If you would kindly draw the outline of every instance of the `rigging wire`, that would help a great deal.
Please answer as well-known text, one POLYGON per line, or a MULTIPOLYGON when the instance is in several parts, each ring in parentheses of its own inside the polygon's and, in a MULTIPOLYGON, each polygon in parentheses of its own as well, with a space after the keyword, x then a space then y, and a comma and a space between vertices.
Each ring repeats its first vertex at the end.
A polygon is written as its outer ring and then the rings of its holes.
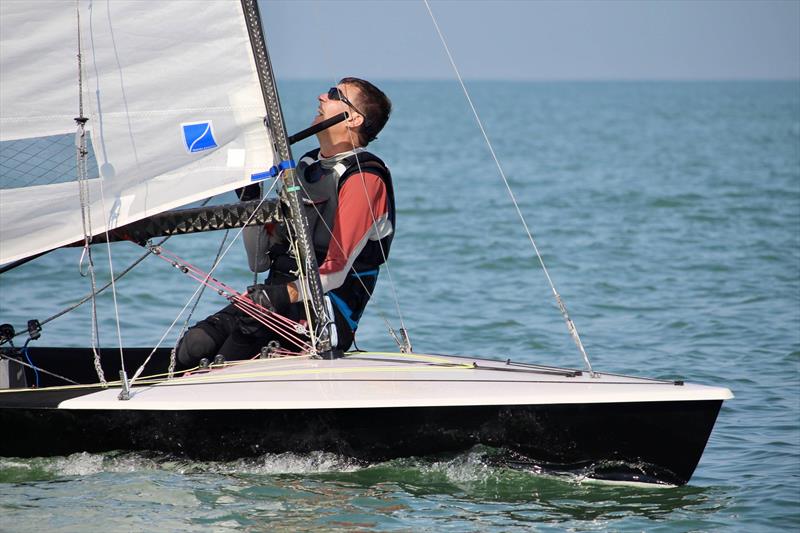
POLYGON ((227 298, 235 306, 241 309, 254 318, 264 318, 263 322, 268 322, 269 327, 279 333, 284 332, 290 333, 304 331, 305 327, 289 318, 256 304, 247 293, 240 293, 230 286, 216 279, 195 266, 182 259, 175 254, 163 248, 159 249, 152 247, 154 253, 163 260, 169 262, 171 266, 178 269, 183 273, 206 286, 210 287, 220 295, 227 298))
MULTIPOLYGON (((289 338, 305 349, 309 349, 292 331, 296 323, 289 319, 271 311, 267 310, 256 304, 246 296, 240 294, 230 287, 211 277, 210 273, 205 273, 193 266, 185 262, 173 254, 162 249, 154 253, 199 282, 204 286, 208 285, 215 289, 220 295, 226 296, 232 301, 234 305, 277 333, 289 338)), ((130 390, 164 339, 175 325, 194 297, 200 290, 199 286, 156 345, 142 364, 137 370, 130 382, 125 385, 125 390, 130 390)))
MULTIPOLYGON (((400 308, 399 299, 386 252, 381 241, 383 239, 377 239, 378 243, 390 283, 394 301, 401 327, 401 336, 406 342, 408 338, 407 332, 402 313, 400 308)), ((355 158, 364 193, 367 200, 370 214, 375 229, 377 234, 377 223, 372 202, 367 191, 366 183, 360 161, 357 152, 355 158)), ((355 142, 352 130, 348 128, 347 130, 351 145, 355 151, 355 142)), ((410 343, 405 342, 401 345, 401 349, 406 348, 411 351, 410 343)), ((394 334, 393 330, 390 331, 397 342, 397 338, 394 334)), ((396 229, 393 224, 392 231, 394 233, 396 229)), ((362 116, 365 121, 366 117, 362 116)))
MULTIPOLYGON (((79 163, 80 180, 86 184, 86 207, 88 212, 90 201, 88 194, 87 155, 85 132, 85 124, 88 119, 83 116, 83 72, 82 49, 79 0, 76 1, 78 45, 79 103, 80 114, 78 120, 81 131, 81 141, 79 163)), ((99 179, 100 198, 103 215, 104 232, 105 236, 114 310, 122 376, 126 373, 121 332, 121 328, 111 249, 111 242, 109 238, 109 227, 108 212, 106 208, 104 190, 104 180, 99 179)), ((89 254, 92 280, 94 327, 99 331, 96 314, 96 282, 89 244, 91 237, 91 232, 85 240, 85 249, 89 254)), ((96 350, 94 363, 98 373, 102 374, 99 354, 96 350)), ((105 383, 104 376, 100 381, 105 383)), ((91 214, 89 220, 91 224, 91 214)))
POLYGON ((96 291, 97 289, 94 265, 91 249, 92 230, 91 225, 91 212, 87 168, 87 159, 86 134, 85 125, 88 120, 84 115, 83 96, 83 70, 80 8, 78 0, 76 0, 77 34, 78 97, 79 115, 75 120, 77 124, 76 139, 76 149, 79 196, 84 237, 84 247, 79 263, 79 272, 85 277, 81 266, 85 257, 88 262, 88 273, 90 277, 92 292, 92 340, 93 362, 99 381, 104 386, 108 385, 100 362, 99 343, 99 327, 97 313, 96 291))
POLYGON ((115 315, 116 329, 117 333, 120 358, 121 370, 122 374, 126 373, 123 349, 120 320, 117 297, 112 257, 111 252, 111 241, 109 237, 109 222, 106 217, 107 213, 104 197, 103 186, 103 182, 101 179, 100 184, 100 195, 104 216, 106 244, 107 253, 109 268, 109 273, 111 280, 111 289, 115 315))
POLYGON ((528 237, 553 293, 560 311, 566 323, 568 330, 580 353, 592 377, 596 376, 575 325, 568 313, 566 307, 551 278, 531 232, 520 208, 491 143, 457 66, 455 62, 442 32, 430 6, 428 0, 423 0, 438 35, 448 58, 470 107, 497 168, 528 237))
MULTIPOLYGON (((153 253, 150 249, 149 249, 126 268, 114 276, 113 279, 100 288, 89 293, 75 303, 67 307, 55 314, 41 321, 40 324, 42 326, 74 310, 103 292, 131 271, 153 253)), ((35 367, 40 371, 70 382, 75 383, 74 381, 54 373, 45 370, 39 367, 35 367)), ((169 234, 158 242, 154 247, 160 247, 172 237, 169 234)), ((223 240, 214 263, 217 264, 221 259, 220 255, 225 239, 223 240)), ((15 335, 15 337, 25 334, 28 330, 20 330, 15 335)), ((211 198, 207 198, 202 202, 201 206, 207 205, 211 198)), ((195 303, 195 308, 199 301, 199 297, 195 303)), ((195 296, 190 297, 189 302, 195 296)), ((228 234, 228 230, 226 230, 226 237, 228 234)), ((195 312, 193 307, 191 312, 195 312)), ((10 340, 5 342, 11 342, 10 340)))

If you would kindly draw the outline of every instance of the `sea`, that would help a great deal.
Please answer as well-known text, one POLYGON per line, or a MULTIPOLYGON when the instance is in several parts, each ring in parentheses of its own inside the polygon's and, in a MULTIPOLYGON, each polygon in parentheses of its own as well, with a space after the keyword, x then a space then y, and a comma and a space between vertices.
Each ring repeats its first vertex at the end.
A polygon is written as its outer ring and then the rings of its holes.
MULTIPOLYGON (((499 162, 555 286, 569 309, 594 369, 729 387, 736 397, 724 403, 700 464, 688 486, 664 488, 602 484, 577 475, 555 475, 497 465, 490 449, 478 448, 454 455, 408 458, 368 464, 326 452, 270 454, 231 462, 201 462, 154 453, 79 453, 64 457, 0 458, 0 531, 470 531, 787 531, 800 529, 800 82, 532 82, 466 81, 466 85, 499 162)), ((387 327, 405 327, 417 352, 464 354, 579 368, 585 365, 568 332, 545 275, 486 142, 457 81, 382 81, 395 106, 389 124, 369 148, 386 160, 394 175, 398 224, 390 258, 357 333, 361 349, 396 350, 387 327)), ((182 328, 221 308, 226 301, 207 290, 193 310, 194 281, 152 256, 116 282, 116 304, 109 289, 98 298, 101 346, 172 346, 182 328)), ((0 320, 23 329, 28 319, 45 320, 88 294, 91 279, 80 275, 80 250, 58 250, 0 276, 0 320)), ((216 278, 242 289, 253 282, 237 230, 173 237, 163 246, 206 270, 222 255, 216 278)), ((315 114, 317 96, 335 82, 328 80, 281 81, 281 97, 290 134, 307 126, 315 114)), ((45 324, 37 346, 89 346, 92 340, 90 303, 45 324)), ((98 285, 143 255, 142 247, 122 243, 94 248, 98 285)), ((309 139, 294 147, 296 157, 315 146, 309 139)), ((18 428, 2 427, 0 438, 10 438, 18 428)))

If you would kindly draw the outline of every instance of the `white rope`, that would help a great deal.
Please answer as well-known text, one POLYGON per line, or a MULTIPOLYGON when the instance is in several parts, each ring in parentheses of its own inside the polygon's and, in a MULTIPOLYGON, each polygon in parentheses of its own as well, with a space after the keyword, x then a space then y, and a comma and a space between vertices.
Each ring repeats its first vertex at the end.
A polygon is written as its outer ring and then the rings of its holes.
POLYGON ((449 60, 471 109, 493 159, 510 197, 529 239, 553 293, 562 315, 567 325, 568 330, 581 354, 591 375, 595 376, 590 362, 574 323, 569 316, 565 305, 556 289, 533 237, 499 161, 460 73, 453 58, 444 36, 430 7, 428 0, 423 0, 449 60))

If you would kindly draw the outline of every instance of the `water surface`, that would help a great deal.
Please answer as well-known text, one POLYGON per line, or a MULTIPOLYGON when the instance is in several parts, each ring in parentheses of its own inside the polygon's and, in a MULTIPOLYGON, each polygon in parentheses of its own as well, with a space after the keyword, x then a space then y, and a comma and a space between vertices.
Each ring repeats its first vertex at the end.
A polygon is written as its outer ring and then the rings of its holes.
MULTIPOLYGON (((366 465, 328 454, 274 455, 230 463, 200 463, 147 454, 79 454, 62 458, 0 459, 0 531, 75 530, 88 523, 107 530, 227 530, 369 529, 443 531, 613 530, 617 531, 760 530, 800 528, 800 87, 797 82, 655 83, 469 83, 477 107, 554 280, 575 321, 596 369, 728 386, 737 396, 725 405, 690 486, 666 489, 598 485, 577 477, 553 477, 496 466, 481 448, 452 457, 418 458, 366 465)), ((373 149, 390 164, 396 183, 399 225, 390 260, 358 333, 361 348, 394 349, 382 317, 400 326, 392 292, 397 292, 403 319, 417 351, 478 355, 576 367, 582 364, 483 140, 455 82, 383 83, 395 104, 394 116, 373 149)), ((158 341, 195 290, 191 281, 152 257, 118 283, 118 301, 124 344, 149 347, 158 341)), ((48 318, 89 291, 88 280, 78 276, 79 251, 63 249, 0 277, 2 321, 21 327, 28 318, 48 318)), ((315 110, 314 96, 331 83, 289 82, 281 86, 290 132, 306 127, 315 110)), ((48 324, 39 345, 86 346, 90 341, 89 305, 48 324)), ((166 246, 198 265, 210 265, 219 247, 222 232, 171 239, 166 246)), ((251 283, 239 242, 226 255, 217 277, 235 286, 251 283)), ((102 345, 117 345, 112 300, 104 295, 100 303, 102 345)), ((114 269, 118 272, 144 252, 131 244, 112 247, 114 269)), ((213 295, 205 295, 191 320, 199 319, 225 303, 213 295)), ((99 276, 107 280, 106 249, 97 248, 99 276)), ((172 344, 182 319, 164 341, 172 344)))

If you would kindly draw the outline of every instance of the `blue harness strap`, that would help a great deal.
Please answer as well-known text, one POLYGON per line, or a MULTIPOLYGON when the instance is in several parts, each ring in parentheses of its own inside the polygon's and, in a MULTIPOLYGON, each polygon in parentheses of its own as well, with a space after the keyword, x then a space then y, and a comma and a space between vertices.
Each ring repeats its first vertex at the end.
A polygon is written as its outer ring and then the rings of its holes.
POLYGON ((362 272, 354 272, 350 274, 352 278, 353 277, 359 278, 364 277, 373 276, 377 276, 379 271, 377 268, 373 270, 362 272))
MULTIPOLYGON (((346 320, 352 331, 356 331, 360 317, 354 320, 352 310, 343 299, 331 291, 326 294, 330 297, 332 303, 337 307, 346 320)), ((356 278, 360 278, 372 276, 377 276, 379 272, 379 269, 373 269, 373 270, 361 272, 352 272, 349 276, 356 278)))
POLYGON ((343 299, 338 296, 332 292, 326 293, 342 314, 353 332, 358 328, 358 321, 352 319, 352 311, 343 299))

